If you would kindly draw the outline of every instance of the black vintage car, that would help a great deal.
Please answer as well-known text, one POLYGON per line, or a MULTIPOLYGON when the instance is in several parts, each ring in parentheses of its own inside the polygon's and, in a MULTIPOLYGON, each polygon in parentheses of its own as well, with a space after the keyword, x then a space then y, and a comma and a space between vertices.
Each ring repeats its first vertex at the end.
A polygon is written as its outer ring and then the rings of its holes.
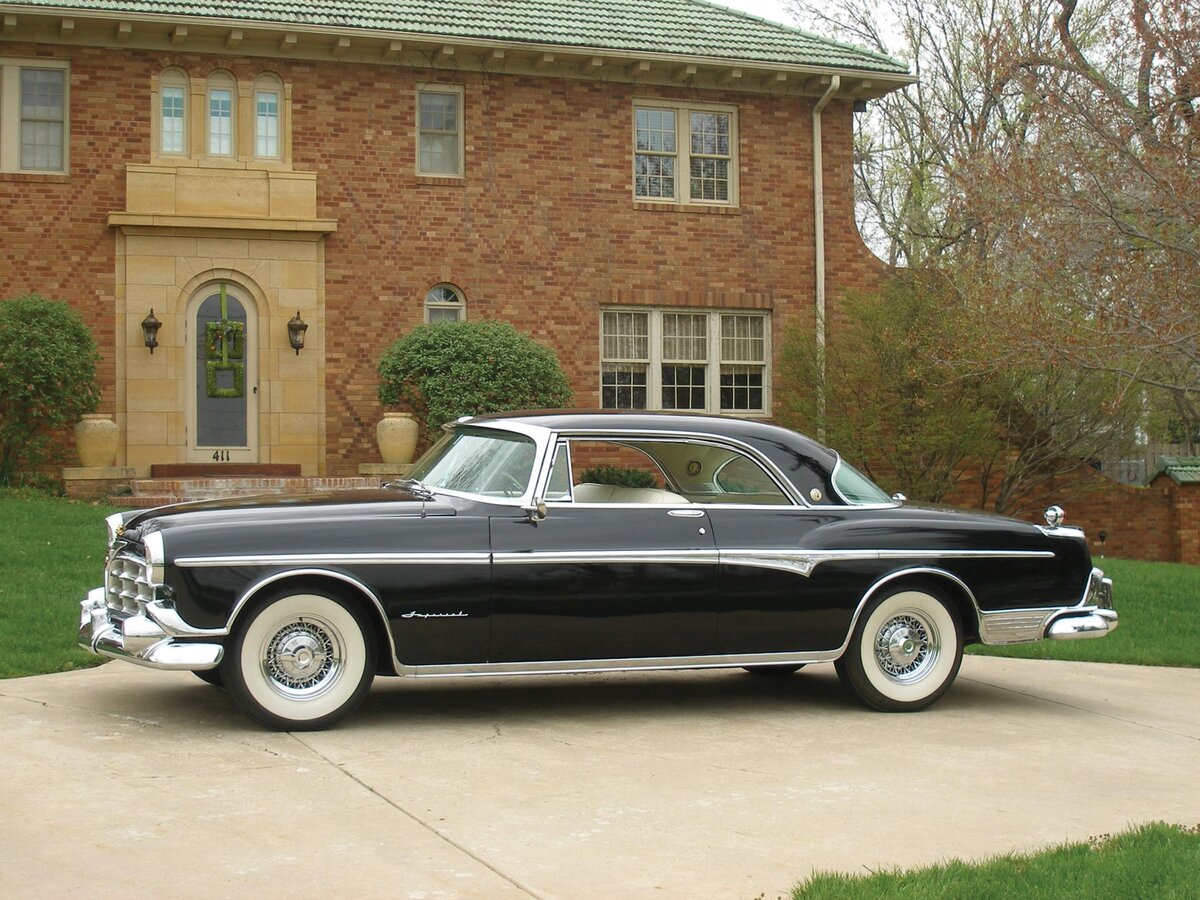
POLYGON ((569 411, 488 416, 459 420, 416 464, 409 479, 372 490, 191 503, 112 516, 105 582, 83 601, 80 642, 94 652, 164 669, 185 669, 224 687, 245 713, 270 728, 297 730, 327 727, 358 705, 375 675, 426 676, 557 673, 608 670, 740 667, 759 674, 789 674, 809 663, 834 663, 844 683, 873 708, 892 711, 921 710, 946 692, 958 672, 964 645, 1102 636, 1117 627, 1109 580, 1094 566, 1082 531, 1061 525, 1062 511, 1051 506, 1045 526, 984 514, 914 506, 886 494, 827 448, 788 430, 758 422, 713 417, 569 411))

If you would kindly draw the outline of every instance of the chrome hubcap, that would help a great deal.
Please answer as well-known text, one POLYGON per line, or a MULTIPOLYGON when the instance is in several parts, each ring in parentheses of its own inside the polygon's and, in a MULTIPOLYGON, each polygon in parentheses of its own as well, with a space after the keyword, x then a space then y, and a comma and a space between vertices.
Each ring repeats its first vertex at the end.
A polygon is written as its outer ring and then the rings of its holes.
POLYGON ((910 683, 923 677, 937 661, 940 651, 936 630, 931 623, 914 611, 905 611, 887 620, 877 632, 874 643, 875 659, 881 670, 892 680, 902 683, 910 683))
POLYGON ((267 643, 263 658, 263 670, 273 688, 288 697, 310 697, 322 692, 335 680, 341 669, 341 640, 336 630, 324 623, 309 618, 285 623, 267 643))

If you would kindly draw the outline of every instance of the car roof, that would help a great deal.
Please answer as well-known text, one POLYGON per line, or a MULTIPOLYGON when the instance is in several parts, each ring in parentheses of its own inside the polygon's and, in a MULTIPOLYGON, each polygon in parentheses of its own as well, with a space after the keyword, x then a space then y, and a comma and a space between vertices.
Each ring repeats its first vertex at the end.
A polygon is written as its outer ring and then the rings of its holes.
POLYGON ((610 434, 645 432, 686 435, 706 434, 734 439, 755 447, 786 470, 794 465, 796 453, 807 457, 831 471, 839 458, 836 453, 804 435, 764 421, 691 413, 656 413, 606 410, 566 409, 562 410, 539 410, 486 414, 459 422, 513 422, 560 432, 598 432, 610 434))

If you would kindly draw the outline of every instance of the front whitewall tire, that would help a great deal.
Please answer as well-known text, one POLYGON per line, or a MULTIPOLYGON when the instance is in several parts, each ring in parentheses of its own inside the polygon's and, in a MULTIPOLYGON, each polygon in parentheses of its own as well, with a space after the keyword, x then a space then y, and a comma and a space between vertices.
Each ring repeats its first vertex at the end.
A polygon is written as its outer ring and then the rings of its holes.
POLYGON ((263 724, 277 730, 312 730, 327 727, 353 710, 368 690, 375 671, 375 646, 360 610, 336 597, 314 592, 279 593, 252 610, 236 633, 222 666, 226 688, 247 714, 263 724))

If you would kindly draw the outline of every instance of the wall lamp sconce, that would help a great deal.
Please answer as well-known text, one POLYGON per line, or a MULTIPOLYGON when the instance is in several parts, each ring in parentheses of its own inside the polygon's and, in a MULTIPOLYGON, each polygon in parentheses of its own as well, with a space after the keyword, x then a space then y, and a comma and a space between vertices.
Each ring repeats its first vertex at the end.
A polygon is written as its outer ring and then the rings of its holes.
POLYGON ((296 314, 287 324, 290 345, 295 351, 297 355, 304 346, 305 342, 305 334, 309 326, 301 319, 298 310, 296 314))
POLYGON ((157 334, 162 324, 155 316, 153 308, 151 308, 148 316, 142 320, 141 325, 143 333, 145 346, 149 348, 151 355, 158 345, 157 334))

